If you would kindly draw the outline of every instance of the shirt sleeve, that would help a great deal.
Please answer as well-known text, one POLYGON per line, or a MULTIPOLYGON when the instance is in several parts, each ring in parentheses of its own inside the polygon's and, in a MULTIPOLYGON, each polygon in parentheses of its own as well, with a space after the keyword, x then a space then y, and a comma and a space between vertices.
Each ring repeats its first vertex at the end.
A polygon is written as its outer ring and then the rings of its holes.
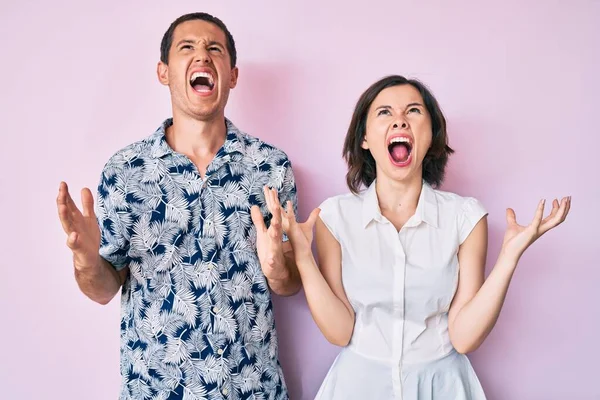
POLYGON ((95 209, 100 231, 100 245, 99 254, 118 271, 127 266, 130 262, 129 251, 130 246, 127 222, 130 218, 130 213, 124 189, 119 183, 123 180, 118 178, 122 169, 113 165, 109 162, 102 172, 98 188, 95 209))
POLYGON ((488 214, 482 203, 474 198, 470 197, 466 198, 459 212, 458 221, 459 243, 462 244, 468 237, 475 226, 482 218, 488 214))

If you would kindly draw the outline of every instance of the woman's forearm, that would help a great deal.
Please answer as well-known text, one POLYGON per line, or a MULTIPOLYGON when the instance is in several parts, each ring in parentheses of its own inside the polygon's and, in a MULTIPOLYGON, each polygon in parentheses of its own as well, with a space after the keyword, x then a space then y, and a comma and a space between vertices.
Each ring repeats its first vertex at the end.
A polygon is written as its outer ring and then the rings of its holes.
POLYGON ((308 305, 314 320, 321 331, 328 341, 339 346, 346 346, 349 342, 352 335, 354 324, 354 311, 348 309, 342 300, 337 297, 330 287, 320 271, 312 254, 296 258, 296 263, 299 271, 308 305))
POLYGON ((479 290, 473 298, 460 309, 452 321, 448 321, 451 341, 456 350, 461 353, 467 353, 475 350, 482 344, 493 328, 496 323, 505 300, 506 294, 517 264, 519 260, 505 255, 500 255, 492 271, 479 290))

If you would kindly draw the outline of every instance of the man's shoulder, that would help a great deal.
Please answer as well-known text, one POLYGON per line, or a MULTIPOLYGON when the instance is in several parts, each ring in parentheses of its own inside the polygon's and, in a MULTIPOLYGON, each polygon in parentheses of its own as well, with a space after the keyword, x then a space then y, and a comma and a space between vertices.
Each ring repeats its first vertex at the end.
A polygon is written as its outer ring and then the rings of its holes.
POLYGON ((241 144, 243 154, 254 158, 258 157, 281 163, 289 162, 289 158, 287 153, 279 147, 258 137, 236 128, 235 133, 238 140, 241 144))
POLYGON ((238 137, 242 139, 245 146, 248 147, 255 147, 268 152, 281 154, 287 157, 286 152, 279 147, 256 136, 240 131, 238 137))
POLYGON ((113 173, 119 170, 121 170, 127 166, 132 167, 143 164, 145 160, 153 158, 161 151, 161 147, 163 143, 164 132, 161 126, 152 133, 115 151, 108 159, 104 167, 104 171, 111 170, 113 173))

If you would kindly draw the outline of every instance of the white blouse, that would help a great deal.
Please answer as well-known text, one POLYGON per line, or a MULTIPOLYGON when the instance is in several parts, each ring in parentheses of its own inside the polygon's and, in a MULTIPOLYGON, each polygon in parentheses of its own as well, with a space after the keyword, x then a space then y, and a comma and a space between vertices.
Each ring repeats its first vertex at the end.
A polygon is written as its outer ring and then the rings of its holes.
POLYGON ((476 199, 434 189, 424 182, 415 213, 399 231, 381 214, 374 183, 358 196, 351 193, 330 198, 320 205, 320 217, 342 247, 342 275, 343 285, 356 316, 354 331, 349 345, 344 348, 330 369, 316 398, 321 399, 382 399, 485 399, 483 391, 466 356, 455 352, 448 334, 448 311, 458 284, 458 248, 486 212, 481 203, 476 199))

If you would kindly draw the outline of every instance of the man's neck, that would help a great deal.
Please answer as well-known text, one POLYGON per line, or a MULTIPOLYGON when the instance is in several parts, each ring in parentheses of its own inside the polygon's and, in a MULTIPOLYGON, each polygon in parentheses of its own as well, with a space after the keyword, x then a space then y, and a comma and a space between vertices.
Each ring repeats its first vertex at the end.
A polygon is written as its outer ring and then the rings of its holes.
POLYGON ((177 152, 193 157, 201 157, 214 156, 224 143, 226 136, 226 127, 224 115, 220 115, 212 119, 203 121, 186 116, 174 115, 173 120, 173 124, 167 129, 166 136, 167 143, 177 152))

